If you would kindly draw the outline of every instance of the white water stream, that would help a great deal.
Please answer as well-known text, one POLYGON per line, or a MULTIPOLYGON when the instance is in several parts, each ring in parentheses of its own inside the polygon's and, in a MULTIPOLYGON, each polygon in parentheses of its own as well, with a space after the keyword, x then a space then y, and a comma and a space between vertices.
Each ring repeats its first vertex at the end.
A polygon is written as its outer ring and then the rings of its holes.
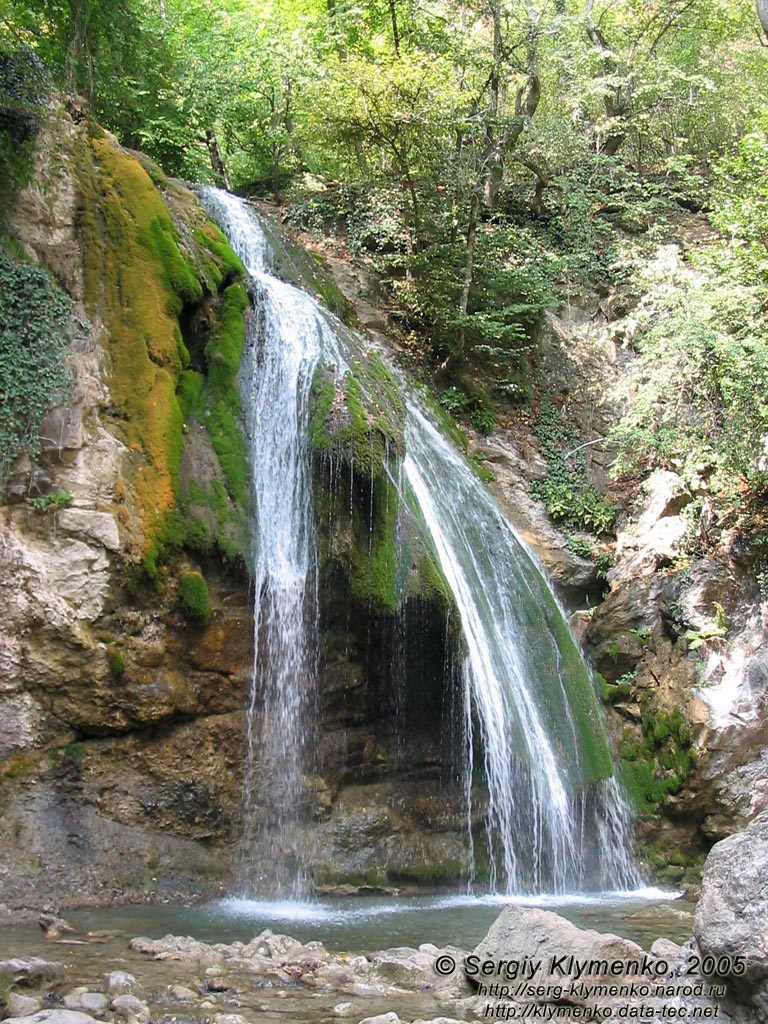
MULTIPOLYGON (((601 723, 584 664, 539 567, 463 459, 434 424, 427 405, 407 391, 406 451, 400 485, 415 499, 431 545, 459 610, 466 651, 464 662, 468 819, 472 821, 473 780, 482 775, 487 790, 486 837, 491 888, 511 893, 633 888, 641 882, 630 857, 630 833, 619 787, 605 769, 607 754, 601 723), (483 763, 473 765, 473 723, 483 763)), ((245 791, 244 884, 246 888, 250 852, 257 849, 275 866, 271 886, 274 896, 300 896, 312 851, 304 851, 304 864, 287 860, 281 847, 300 848, 291 838, 303 797, 302 773, 309 768, 314 745, 314 702, 318 659, 317 539, 311 487, 312 455, 309 439, 310 390, 315 369, 321 362, 343 375, 350 360, 340 325, 310 295, 270 274, 268 246, 256 213, 240 200, 212 188, 204 200, 248 270, 255 290, 256 310, 250 322, 241 384, 250 443, 254 512, 252 571, 255 591, 255 664, 250 706, 245 791)))

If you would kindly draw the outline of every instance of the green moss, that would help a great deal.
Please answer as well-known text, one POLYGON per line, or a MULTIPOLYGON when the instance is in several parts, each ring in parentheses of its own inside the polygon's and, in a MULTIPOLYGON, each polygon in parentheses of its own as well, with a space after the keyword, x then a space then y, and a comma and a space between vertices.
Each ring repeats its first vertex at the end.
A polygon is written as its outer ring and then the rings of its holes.
MULTIPOLYGON (((327 467, 329 459, 342 463, 347 496, 351 487, 352 529, 352 543, 347 568, 353 598, 382 614, 394 614, 398 606, 398 566, 395 538, 400 496, 388 477, 390 462, 403 453, 405 406, 394 378, 377 356, 371 355, 354 362, 351 372, 340 377, 330 369, 318 367, 313 381, 311 401, 310 442, 321 464, 327 467)), ((326 500, 327 488, 320 489, 321 503, 326 500)))
POLYGON ((223 283, 233 278, 245 277, 246 272, 242 263, 229 246, 223 234, 217 226, 209 222, 200 229, 195 230, 193 234, 194 240, 216 258, 215 260, 206 260, 206 267, 217 288, 223 283))
POLYGON ((245 343, 245 325, 244 314, 249 304, 247 293, 242 286, 232 284, 225 290, 218 326, 205 350, 207 377, 204 397, 205 409, 203 420, 227 482, 228 489, 234 501, 242 506, 246 503, 248 486, 247 452, 242 432, 242 413, 236 378, 245 343))
POLYGON ((196 409, 205 383, 205 376, 201 373, 190 370, 184 370, 180 375, 176 393, 184 420, 189 420, 196 409))
POLYGON ((388 878, 397 883, 410 883, 425 886, 431 886, 453 884, 467 877, 466 868, 457 860, 449 859, 447 860, 410 865, 406 868, 388 871, 388 878))
POLYGON ((310 441, 315 452, 339 454, 355 472, 371 480, 384 471, 389 457, 402 454, 404 445, 405 404, 394 379, 378 356, 370 355, 353 363, 351 372, 341 377, 328 368, 320 367, 316 370, 312 390, 312 413, 310 421, 310 441))
POLYGON ((116 680, 122 679, 125 674, 126 668, 126 659, 120 650, 115 650, 110 652, 108 659, 109 668, 112 675, 116 680))
POLYGON ((353 510, 354 549, 352 554, 351 587, 353 598, 383 614, 395 614, 399 603, 397 580, 397 561, 395 537, 399 500, 396 488, 382 472, 372 483, 373 493, 365 510, 357 507, 353 510))
POLYGON ((184 615, 190 622, 201 625, 207 625, 211 619, 211 610, 207 586, 204 579, 200 573, 192 572, 181 576, 179 582, 179 604, 184 615))
POLYGON ((446 579, 438 565, 431 555, 424 553, 421 558, 418 565, 418 584, 413 590, 425 599, 439 604, 448 609, 455 609, 455 600, 446 579))
POLYGON ((195 417, 208 430, 232 499, 242 516, 247 500, 247 457, 241 429, 239 400, 234 382, 244 344, 244 310, 249 301, 242 286, 230 283, 220 300, 216 295, 218 288, 244 270, 217 228, 209 222, 190 193, 154 173, 148 162, 118 148, 95 127, 90 127, 91 151, 80 167, 81 199, 78 220, 84 248, 87 306, 107 324, 111 396, 117 419, 129 448, 136 454, 133 476, 126 481, 131 505, 136 515, 134 540, 148 580, 158 583, 158 569, 170 551, 184 544, 188 536, 199 542, 200 527, 183 520, 186 512, 179 490, 179 470, 186 424, 195 417), (191 360, 180 328, 207 293, 214 326, 205 352, 206 374, 189 370, 191 360), (170 212, 154 183, 163 185, 178 217, 193 228, 182 244, 170 212))
POLYGON ((81 767, 86 755, 86 749, 84 743, 72 743, 60 748, 55 748, 48 751, 48 757, 52 768, 56 769, 63 768, 72 768, 78 771, 81 767))
POLYGON ((619 749, 624 781, 633 804, 638 812, 645 813, 654 812, 667 801, 669 795, 677 793, 686 781, 693 767, 695 758, 691 746, 690 732, 679 710, 675 708, 670 712, 655 707, 652 698, 646 696, 641 705, 641 732, 639 737, 629 728, 625 730, 619 749))

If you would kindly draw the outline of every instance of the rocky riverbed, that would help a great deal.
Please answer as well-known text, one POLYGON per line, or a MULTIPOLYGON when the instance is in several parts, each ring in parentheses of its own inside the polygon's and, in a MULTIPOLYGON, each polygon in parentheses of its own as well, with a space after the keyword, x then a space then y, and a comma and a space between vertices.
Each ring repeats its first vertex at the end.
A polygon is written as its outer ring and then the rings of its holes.
POLYGON ((691 937, 683 946, 661 937, 646 949, 628 939, 579 927, 550 911, 507 905, 482 941, 471 949, 425 944, 360 954, 331 952, 319 941, 305 942, 266 930, 247 942, 207 943, 190 937, 136 938, 110 947, 108 933, 70 936, 65 923, 51 918, 43 922, 66 958, 17 957, 0 961, 0 975, 6 979, 6 1017, 15 1024, 172 1024, 178 1022, 217 1024, 299 1021, 315 1024, 347 1019, 355 1024, 395 1024, 415 1021, 442 1024, 492 1019, 597 1020, 715 1019, 738 1024, 763 1024, 768 1010, 768 816, 763 813, 743 832, 718 843, 709 855, 691 937), (99 942, 111 952, 100 956, 99 942))

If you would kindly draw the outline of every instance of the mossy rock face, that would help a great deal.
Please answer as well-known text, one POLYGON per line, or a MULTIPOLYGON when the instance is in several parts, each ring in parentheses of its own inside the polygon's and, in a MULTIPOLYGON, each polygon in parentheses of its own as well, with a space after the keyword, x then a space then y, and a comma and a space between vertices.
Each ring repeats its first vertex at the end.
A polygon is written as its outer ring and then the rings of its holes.
POLYGON ((377 355, 370 355, 355 362, 348 373, 340 374, 328 367, 318 367, 313 381, 310 435, 313 451, 339 457, 355 472, 371 480, 385 471, 389 461, 401 456, 404 450, 405 402, 391 373, 377 355))
POLYGON ((170 548, 186 546, 208 550, 218 546, 226 555, 244 554, 246 542, 247 462, 235 377, 244 345, 247 296, 239 281, 245 271, 217 227, 210 222, 192 193, 167 177, 147 158, 122 149, 93 125, 79 167, 80 198, 78 224, 84 259, 85 298, 90 315, 105 324, 105 345, 110 361, 109 383, 113 421, 132 454, 117 499, 127 507, 121 518, 131 535, 133 559, 142 563, 145 574, 152 580, 170 548), (194 495, 180 485, 180 469, 186 436, 195 422, 203 425, 220 468, 212 484, 204 474, 194 495), (195 343, 200 351, 190 351, 187 341, 195 343), (196 319, 199 330, 189 331, 196 319))
POLYGON ((211 619, 211 610, 208 589, 204 579, 200 573, 190 572, 182 575, 179 580, 179 605, 185 617, 193 624, 200 626, 207 626, 211 619))
POLYGON ((640 813, 654 813, 683 787, 694 765, 696 755, 692 749, 690 730, 679 709, 666 710, 657 706, 649 694, 641 702, 641 727, 639 735, 626 728, 618 750, 624 783, 635 808, 640 813))
POLYGON ((353 599, 382 614, 394 614, 400 602, 396 540, 400 498, 391 478, 404 449, 405 403, 391 374, 376 355, 361 356, 346 373, 322 366, 316 370, 311 397, 310 438, 316 465, 316 502, 320 523, 324 525, 323 562, 336 558, 350 581, 353 599))

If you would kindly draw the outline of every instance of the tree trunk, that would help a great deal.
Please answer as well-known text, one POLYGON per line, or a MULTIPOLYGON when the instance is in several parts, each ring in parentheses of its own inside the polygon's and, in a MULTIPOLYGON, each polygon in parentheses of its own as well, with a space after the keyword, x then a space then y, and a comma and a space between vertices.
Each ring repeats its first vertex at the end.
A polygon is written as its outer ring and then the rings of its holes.
MULTIPOLYGON (((463 284, 459 302, 459 314, 463 319, 467 315, 469 299, 474 278, 474 263, 477 235, 478 218, 480 203, 479 191, 473 187, 470 204, 469 220, 467 230, 465 268, 463 284)), ((463 354, 466 344, 466 328, 462 325, 460 329, 457 345, 440 366, 438 370, 438 380, 442 381, 451 368, 463 354)))
POLYGON ((764 33, 768 40, 768 0, 756 0, 757 13, 764 33))
POLYGON ((397 17, 396 4, 396 0, 389 0, 389 8, 392 27, 394 49, 396 57, 400 58, 400 38, 397 17))
POLYGON ((217 137, 214 132, 207 130, 205 138, 206 144, 208 149, 211 167, 218 184, 223 186, 227 191, 231 190, 230 180, 228 174, 220 149, 217 137))

